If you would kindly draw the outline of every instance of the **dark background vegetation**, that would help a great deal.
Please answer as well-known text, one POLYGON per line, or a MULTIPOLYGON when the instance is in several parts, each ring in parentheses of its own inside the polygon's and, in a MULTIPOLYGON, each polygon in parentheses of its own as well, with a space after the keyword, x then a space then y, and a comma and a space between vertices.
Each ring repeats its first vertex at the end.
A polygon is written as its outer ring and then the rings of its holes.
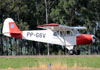
MULTIPOLYGON (((100 20, 100 0, 47 0, 48 10, 48 22, 51 23, 56 23, 71 26, 84 26, 88 28, 88 30, 84 30, 80 32, 82 33, 95 34, 98 39, 98 42, 97 42, 93 44, 82 46, 78 46, 82 52, 80 53, 83 54, 99 54, 100 50, 100 42, 99 44, 100 36, 100 26, 99 28, 100 20)), ((45 24, 46 22, 45 4, 45 0, 0 0, 0 27, 2 30, 2 26, 5 19, 9 17, 14 19, 16 23, 21 30, 31 30, 36 29, 37 24, 38 25, 45 24)), ((22 40, 13 38, 9 38, 1 35, 0 40, 0 55, 47 55, 47 44, 31 41, 22 40)), ((50 54, 55 55, 64 55, 64 51, 63 46, 54 45, 50 44, 50 54)))

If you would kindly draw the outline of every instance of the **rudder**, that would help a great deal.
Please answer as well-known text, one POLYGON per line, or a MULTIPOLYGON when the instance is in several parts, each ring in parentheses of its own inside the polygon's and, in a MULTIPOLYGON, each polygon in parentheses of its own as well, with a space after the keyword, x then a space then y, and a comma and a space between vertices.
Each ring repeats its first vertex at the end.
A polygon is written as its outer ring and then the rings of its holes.
POLYGON ((20 31, 20 30, 15 23, 13 19, 9 18, 8 18, 6 19, 5 19, 2 32, 5 36, 14 37, 18 38, 22 38, 22 31, 20 31))

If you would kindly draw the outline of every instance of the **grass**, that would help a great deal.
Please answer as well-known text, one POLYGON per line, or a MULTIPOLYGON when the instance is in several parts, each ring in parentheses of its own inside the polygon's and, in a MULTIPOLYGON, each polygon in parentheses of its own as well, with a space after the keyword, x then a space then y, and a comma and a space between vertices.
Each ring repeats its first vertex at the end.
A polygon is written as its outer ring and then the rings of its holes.
POLYGON ((28 58, 0 58, 0 68, 14 68, 29 67, 37 67, 42 65, 43 64, 50 66, 49 65, 49 64, 54 65, 54 64, 58 64, 70 66, 74 66, 75 63, 77 63, 77 66, 85 67, 100 68, 100 57, 85 57, 87 58, 83 57, 61 57, 63 58, 57 57, 46 58, 44 57, 40 58, 28 57, 30 58, 26 57, 28 58))

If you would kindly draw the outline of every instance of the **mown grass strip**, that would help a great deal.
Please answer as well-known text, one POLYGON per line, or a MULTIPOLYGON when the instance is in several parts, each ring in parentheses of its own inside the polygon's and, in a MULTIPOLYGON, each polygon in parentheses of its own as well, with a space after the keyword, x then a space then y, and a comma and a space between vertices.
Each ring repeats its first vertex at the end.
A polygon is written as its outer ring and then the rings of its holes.
POLYGON ((0 58, 0 68, 11 68, 9 67, 14 68, 29 67, 37 67, 41 65, 42 64, 46 64, 47 65, 51 64, 51 65, 55 64, 59 64, 58 63, 62 65, 73 66, 74 66, 75 63, 77 63, 77 66, 88 67, 96 68, 100 68, 100 57, 86 57, 88 58, 82 57, 64 57, 62 58, 58 57, 60 58, 56 57, 48 58, 42 57, 44 58, 29 57, 31 58, 0 58))

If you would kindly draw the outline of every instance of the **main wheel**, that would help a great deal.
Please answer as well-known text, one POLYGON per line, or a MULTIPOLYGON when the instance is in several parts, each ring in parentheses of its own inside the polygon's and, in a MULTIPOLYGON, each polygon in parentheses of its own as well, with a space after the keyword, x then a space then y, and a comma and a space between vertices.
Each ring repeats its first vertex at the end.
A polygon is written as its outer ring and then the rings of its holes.
POLYGON ((70 50, 68 51, 69 55, 73 55, 74 54, 74 50, 70 50))
POLYGON ((75 55, 80 55, 80 50, 76 50, 75 53, 75 55))

